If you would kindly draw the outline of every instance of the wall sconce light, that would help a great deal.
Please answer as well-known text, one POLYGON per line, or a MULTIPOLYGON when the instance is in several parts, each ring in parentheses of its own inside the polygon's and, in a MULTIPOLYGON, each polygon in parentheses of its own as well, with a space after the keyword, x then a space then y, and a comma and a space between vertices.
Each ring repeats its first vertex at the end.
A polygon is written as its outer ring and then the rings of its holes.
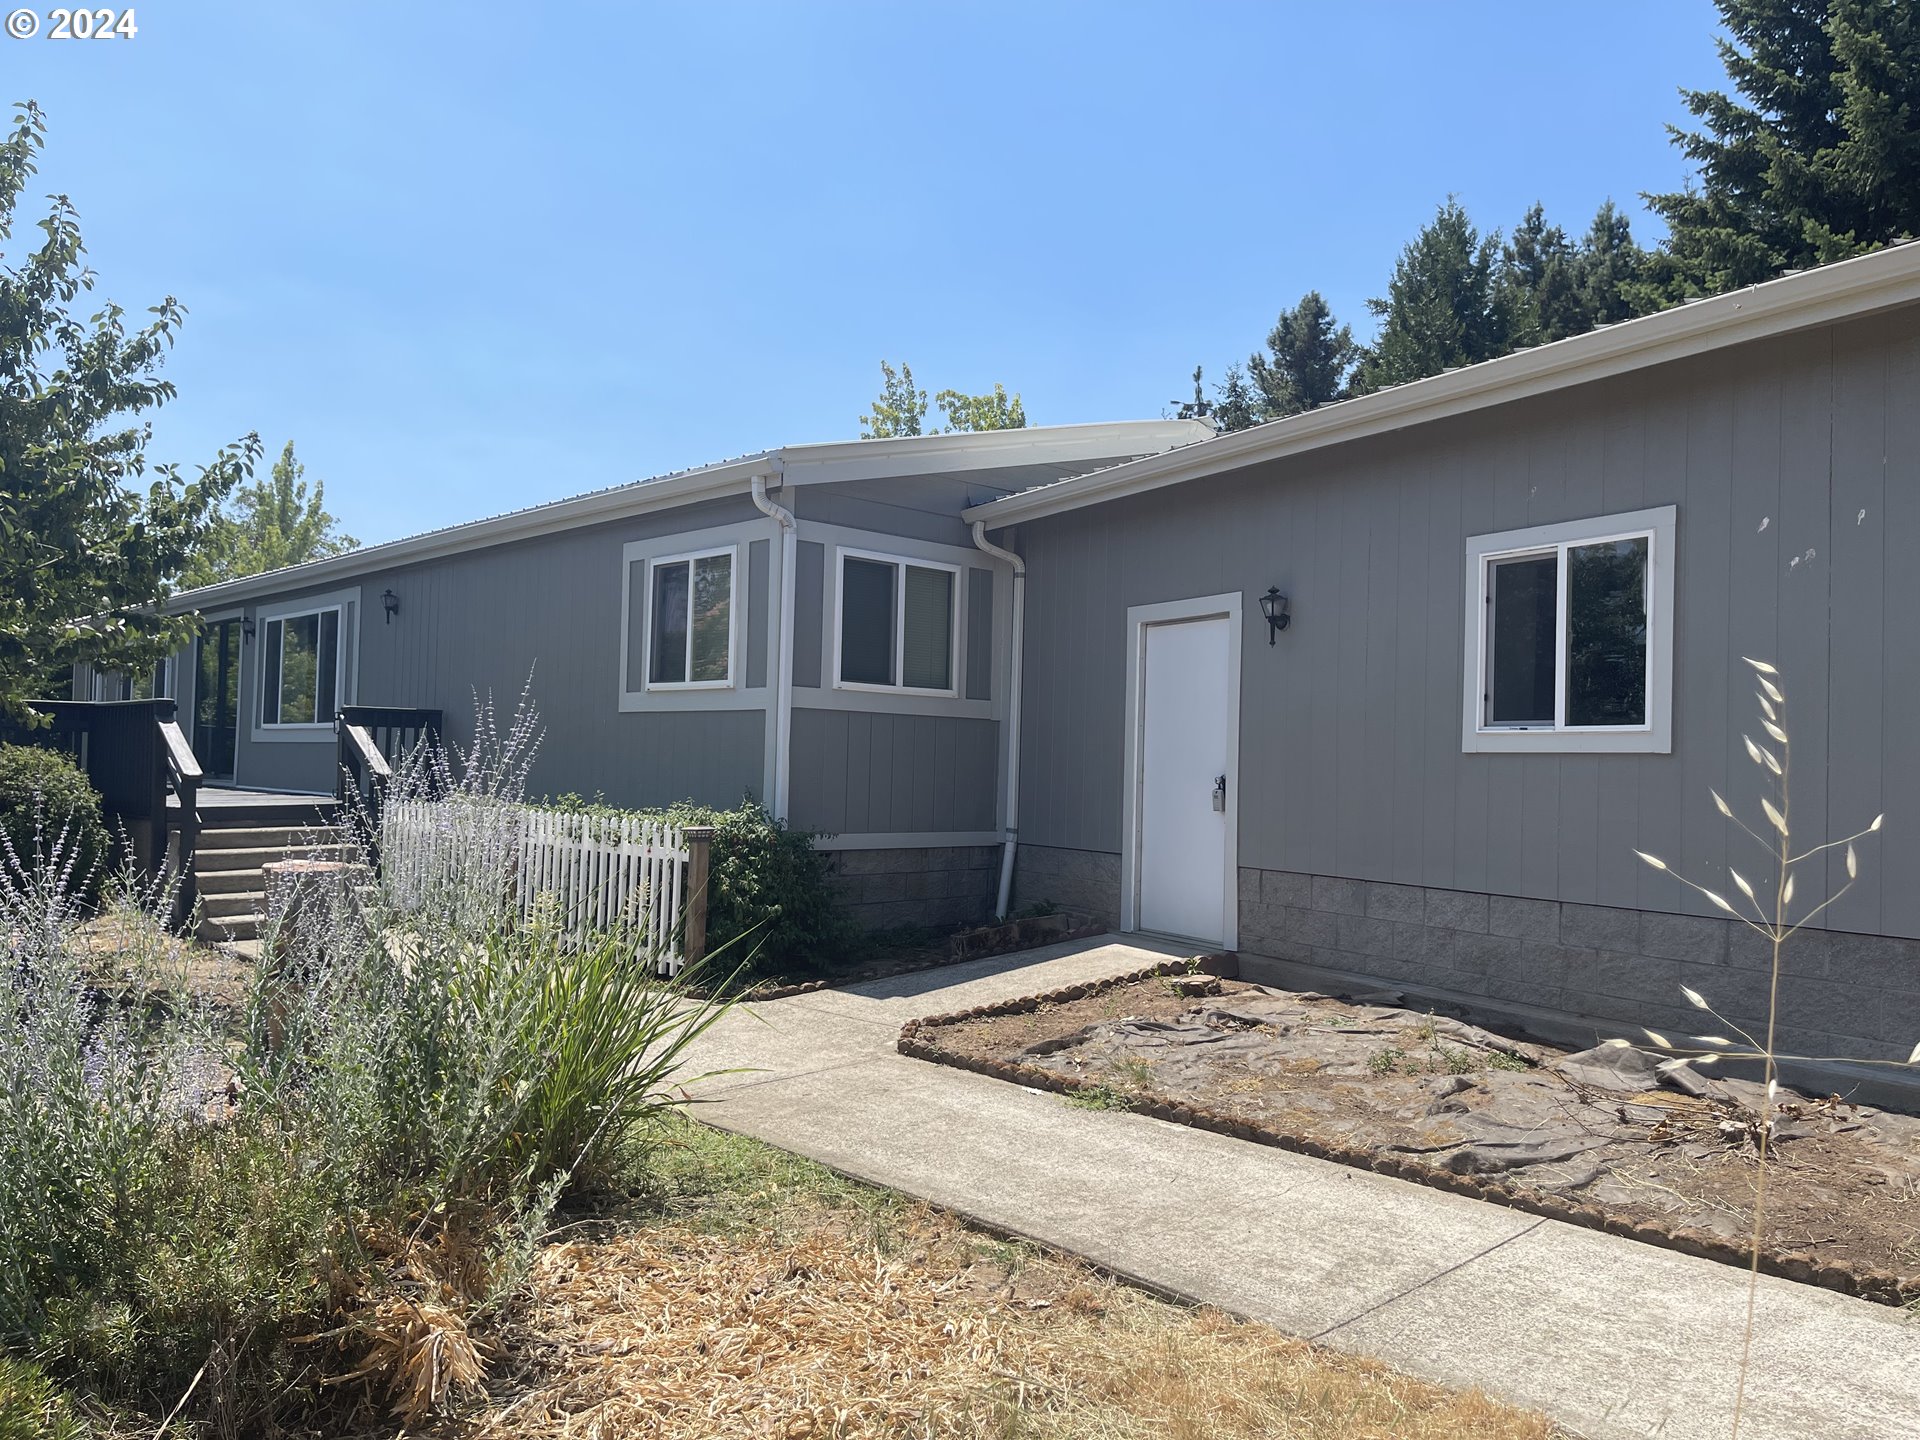
POLYGON ((253 617, 249 616, 242 619, 242 630, 244 639, 250 642, 254 639, 256 631, 256 623, 253 617))
POLYGON ((1260 598, 1260 607, 1270 627, 1269 642, 1271 646, 1277 643, 1277 634, 1290 624, 1289 598, 1280 593, 1277 587, 1271 587, 1260 598))
POLYGON ((385 615, 385 623, 390 624, 394 616, 398 613, 400 602, 398 596, 390 588, 383 591, 381 598, 385 615))

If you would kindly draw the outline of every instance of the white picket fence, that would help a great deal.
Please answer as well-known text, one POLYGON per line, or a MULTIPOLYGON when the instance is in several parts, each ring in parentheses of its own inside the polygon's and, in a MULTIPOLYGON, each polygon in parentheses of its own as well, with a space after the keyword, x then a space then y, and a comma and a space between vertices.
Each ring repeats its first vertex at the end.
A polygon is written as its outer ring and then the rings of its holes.
POLYGON ((693 876, 696 849, 711 832, 699 831, 692 841, 684 829, 638 816, 582 815, 455 800, 389 802, 381 816, 380 866, 389 894, 404 907, 448 903, 485 905, 527 923, 538 911, 565 934, 578 937, 615 932, 634 936, 637 954, 648 958, 662 975, 675 976, 686 962, 688 948, 704 948, 704 894, 695 897, 699 915, 681 923, 690 893, 703 886, 693 876))

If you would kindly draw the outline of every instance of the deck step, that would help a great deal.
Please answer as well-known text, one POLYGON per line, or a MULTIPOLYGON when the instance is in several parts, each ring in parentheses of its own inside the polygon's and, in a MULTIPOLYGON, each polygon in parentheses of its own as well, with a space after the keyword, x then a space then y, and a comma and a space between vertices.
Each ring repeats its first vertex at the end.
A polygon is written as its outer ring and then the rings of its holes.
POLYGON ((225 918, 203 917, 196 932, 198 938, 204 942, 215 944, 239 941, 253 941, 259 939, 261 924, 259 915, 249 914, 225 918))
POLYGON ((202 894, 202 915, 211 920, 228 920, 243 916, 258 916, 264 911, 265 895, 263 890, 249 890, 217 894, 202 894))
POLYGON ((278 846, 297 845, 342 838, 345 832, 338 826, 202 826, 198 836, 197 849, 205 850, 255 849, 278 846))
POLYGON ((243 849, 196 849, 196 872, 202 875, 237 870, 259 871, 264 865, 288 859, 354 860, 360 858, 359 847, 343 842, 301 844, 243 849))
POLYGON ((210 943, 256 941, 264 925, 266 895, 265 866, 289 860, 361 861, 364 854, 342 827, 244 824, 215 825, 201 829, 194 860, 201 913, 198 937, 210 943))

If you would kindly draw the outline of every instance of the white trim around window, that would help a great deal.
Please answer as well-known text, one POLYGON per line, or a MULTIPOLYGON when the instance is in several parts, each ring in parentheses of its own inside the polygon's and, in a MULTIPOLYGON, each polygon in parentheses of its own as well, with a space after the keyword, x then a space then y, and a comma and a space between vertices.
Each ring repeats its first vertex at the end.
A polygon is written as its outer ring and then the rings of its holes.
POLYGON ((643 690, 667 692, 732 689, 737 682, 739 656, 741 563, 738 545, 732 543, 646 559, 643 605, 645 631, 641 677, 643 690), (720 678, 694 679, 696 631, 692 616, 695 576, 702 562, 724 557, 728 561, 727 600, 728 625, 725 672, 720 678), (682 680, 654 679, 659 613, 656 573, 677 565, 687 569, 687 623, 678 660, 682 680))
POLYGON ((333 736, 334 713, 341 705, 353 703, 357 660, 357 625, 359 590, 355 588, 262 606, 255 614, 255 638, 246 644, 258 676, 248 707, 255 741, 314 741, 333 736), (280 716, 287 698, 284 687, 286 625, 315 616, 316 652, 321 648, 329 616, 333 616, 333 670, 330 708, 320 703, 329 697, 318 685, 306 713, 315 718, 288 721, 280 716), (268 687, 274 689, 275 719, 268 720, 268 687), (280 657, 273 675, 268 673, 269 656, 280 657), (274 645, 273 630, 277 626, 281 635, 278 648, 274 645))
POLYGON ((1673 690, 1676 509, 1670 506, 1471 537, 1466 542, 1462 751, 1469 753, 1670 753, 1673 690), (1570 675, 1580 662, 1570 655, 1572 551, 1610 545, 1629 546, 1644 545, 1644 697, 1637 723, 1570 723, 1570 675), (1516 623, 1531 638, 1532 704, 1509 702, 1505 718, 1495 718, 1495 632, 1499 566, 1539 561, 1525 581, 1530 586, 1515 603, 1533 608, 1516 623), (1539 622, 1550 616, 1551 634, 1541 635, 1539 622))
POLYGON ((839 690, 958 699, 961 684, 960 622, 964 573, 959 565, 920 557, 836 545, 834 580, 832 687, 839 690), (847 564, 851 560, 891 566, 894 570, 890 659, 892 683, 844 680, 845 586, 847 564), (905 685, 907 618, 907 578, 909 569, 944 572, 948 575, 947 687, 905 685))

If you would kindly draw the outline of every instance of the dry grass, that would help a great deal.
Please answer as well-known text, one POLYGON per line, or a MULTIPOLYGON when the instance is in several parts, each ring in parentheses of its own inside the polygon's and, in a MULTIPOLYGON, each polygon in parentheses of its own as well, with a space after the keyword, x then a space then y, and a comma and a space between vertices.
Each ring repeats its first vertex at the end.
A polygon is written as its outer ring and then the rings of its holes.
POLYGON ((868 1437, 993 1437, 997 1440, 1185 1440, 1257 1436, 1277 1440, 1543 1440, 1558 1433, 1545 1421, 1473 1394, 1459 1395, 1220 1315, 1162 1303, 1054 1255, 994 1240, 935 1212, 854 1187, 747 1142, 702 1134, 687 1139, 694 1149, 722 1152, 735 1180, 768 1182, 721 1197, 675 1195, 651 1224, 610 1223, 597 1235, 550 1246, 536 1262, 532 1300, 514 1327, 489 1408, 461 1428, 468 1437, 696 1440, 734 1436, 808 1440, 864 1440, 868 1437))

